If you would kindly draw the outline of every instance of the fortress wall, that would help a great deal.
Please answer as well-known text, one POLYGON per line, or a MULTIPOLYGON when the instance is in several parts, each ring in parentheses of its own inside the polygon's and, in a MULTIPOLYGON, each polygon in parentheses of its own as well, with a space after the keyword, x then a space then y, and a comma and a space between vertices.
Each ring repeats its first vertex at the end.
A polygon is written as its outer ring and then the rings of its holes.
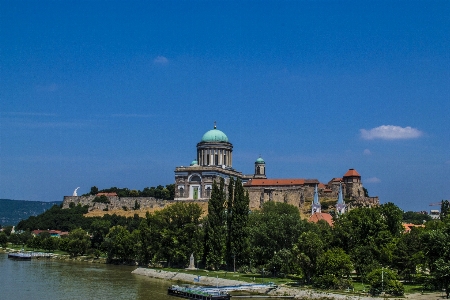
POLYGON ((304 207, 305 202, 311 202, 313 197, 314 192, 313 188, 306 186, 301 187, 281 187, 277 188, 271 187, 266 188, 260 187, 246 187, 246 189, 249 193, 250 203, 250 209, 259 209, 266 202, 272 201, 277 202, 281 202, 293 205, 300 208, 304 207))
POLYGON ((103 210, 107 208, 111 210, 116 209, 123 209, 124 206, 129 210, 134 209, 136 201, 140 205, 140 209, 153 208, 162 208, 167 205, 179 202, 178 200, 163 200, 150 197, 107 197, 110 203, 103 203, 93 202, 95 196, 89 195, 91 196, 65 196, 63 202, 63 208, 69 208, 70 203, 74 203, 76 205, 80 204, 82 206, 89 205, 89 211, 96 210, 103 210))

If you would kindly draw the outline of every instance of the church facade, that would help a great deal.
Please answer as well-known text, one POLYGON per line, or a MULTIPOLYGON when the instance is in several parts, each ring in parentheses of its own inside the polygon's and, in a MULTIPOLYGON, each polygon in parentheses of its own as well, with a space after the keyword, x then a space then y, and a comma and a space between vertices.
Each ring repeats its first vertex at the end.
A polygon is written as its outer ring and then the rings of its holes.
POLYGON ((235 179, 240 178, 243 183, 244 188, 248 191, 250 200, 250 209, 259 209, 264 202, 271 201, 288 203, 304 209, 305 204, 311 207, 315 191, 322 198, 335 199, 336 205, 340 190, 344 195, 345 199, 360 206, 375 206, 379 204, 378 197, 367 197, 364 192, 360 174, 355 169, 350 169, 340 178, 333 178, 327 184, 321 183, 316 179, 305 179, 301 178, 289 179, 276 179, 266 178, 266 162, 260 156, 254 163, 254 174, 244 174, 234 169, 232 164, 233 154, 233 146, 226 135, 215 126, 213 129, 206 132, 202 137, 201 141, 197 143, 197 156, 188 166, 180 166, 175 168, 175 200, 190 200, 207 201, 211 195, 213 181, 219 181, 220 177, 224 178, 226 187, 231 177, 235 179))

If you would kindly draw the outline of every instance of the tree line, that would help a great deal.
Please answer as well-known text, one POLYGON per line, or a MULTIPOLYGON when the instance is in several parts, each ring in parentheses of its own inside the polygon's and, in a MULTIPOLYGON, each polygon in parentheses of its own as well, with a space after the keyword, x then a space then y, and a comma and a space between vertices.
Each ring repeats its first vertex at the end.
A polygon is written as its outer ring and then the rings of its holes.
MULTIPOLYGON (((267 276, 289 277, 320 289, 350 289, 356 280, 369 285, 372 295, 384 292, 398 296, 404 293, 403 283, 421 284, 427 290, 446 290, 447 296, 450 291, 450 212, 448 200, 442 202, 441 219, 427 221, 423 227, 412 228, 411 232, 405 232, 402 223, 405 213, 393 203, 387 203, 375 208, 357 208, 336 217, 332 227, 325 222, 310 223, 301 218, 297 207, 284 203, 266 202, 260 210, 250 211, 248 195, 242 187, 241 181, 231 180, 226 191, 223 180, 213 184, 207 216, 202 217, 202 209, 195 203, 177 203, 141 218, 137 216, 125 218, 114 215, 91 218, 82 217, 82 213, 86 208, 79 206, 69 209, 62 209, 56 206, 43 214, 19 223, 18 228, 26 230, 21 234, 11 234, 6 240, 14 244, 26 244, 31 247, 52 250, 59 249, 69 252, 72 256, 88 254, 96 256, 104 255, 110 263, 138 263, 142 265, 180 267, 187 267, 192 252, 198 268, 257 273, 267 276), (47 226, 38 228, 61 229, 66 228, 72 231, 66 238, 56 239, 44 234, 36 237, 31 237, 28 231, 43 224, 47 226)), ((4 233, 0 233, 0 243, 5 243, 4 233)))
POLYGON ((92 186, 89 193, 81 195, 84 196, 96 195, 99 193, 116 193, 118 197, 153 197, 158 199, 169 200, 173 200, 175 195, 175 184, 169 184, 165 186, 159 185, 156 187, 146 187, 142 190, 137 190, 125 188, 121 188, 113 187, 99 190, 97 186, 92 186))

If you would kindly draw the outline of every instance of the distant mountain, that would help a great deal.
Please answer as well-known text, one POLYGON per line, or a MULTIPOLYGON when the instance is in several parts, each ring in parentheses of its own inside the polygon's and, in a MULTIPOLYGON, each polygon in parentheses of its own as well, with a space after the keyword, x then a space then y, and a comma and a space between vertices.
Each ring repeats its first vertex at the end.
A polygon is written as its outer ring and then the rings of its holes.
POLYGON ((18 200, 0 199, 0 226, 13 225, 17 225, 17 223, 24 219, 41 214, 42 213, 54 205, 60 205, 62 201, 51 202, 33 201, 18 200))

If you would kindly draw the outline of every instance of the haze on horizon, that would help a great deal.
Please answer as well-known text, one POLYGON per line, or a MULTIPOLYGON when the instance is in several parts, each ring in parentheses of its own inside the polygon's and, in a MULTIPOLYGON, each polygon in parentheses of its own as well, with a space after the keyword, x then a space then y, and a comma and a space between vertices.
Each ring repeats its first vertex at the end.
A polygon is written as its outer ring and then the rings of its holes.
POLYGON ((196 156, 196 145, 217 120, 218 129, 226 133, 233 146, 233 168, 252 175, 255 160, 261 155, 266 162, 268 178, 315 178, 327 183, 332 177, 340 177, 350 168, 357 169, 370 196, 379 196, 382 203, 392 202, 405 210, 430 210, 429 203, 450 199, 450 1, 442 1, 84 1, 0 1, 0 198, 48 201, 59 201, 79 186, 78 194, 87 193, 94 184, 101 189, 114 186, 134 189, 174 183, 174 167, 189 164, 196 156))

